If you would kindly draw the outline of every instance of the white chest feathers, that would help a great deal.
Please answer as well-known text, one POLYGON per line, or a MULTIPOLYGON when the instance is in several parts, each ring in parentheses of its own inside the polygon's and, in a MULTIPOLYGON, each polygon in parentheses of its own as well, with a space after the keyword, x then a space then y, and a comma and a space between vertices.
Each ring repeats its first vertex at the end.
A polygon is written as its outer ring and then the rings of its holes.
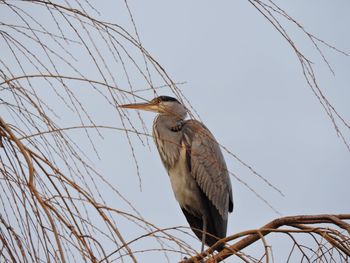
POLYGON ((201 216, 201 211, 203 211, 203 200, 202 194, 194 178, 191 174, 188 168, 186 158, 186 149, 183 144, 180 151, 180 156, 176 164, 172 167, 168 171, 172 187, 176 200, 179 202, 180 206, 188 211, 190 211, 196 215, 201 216))

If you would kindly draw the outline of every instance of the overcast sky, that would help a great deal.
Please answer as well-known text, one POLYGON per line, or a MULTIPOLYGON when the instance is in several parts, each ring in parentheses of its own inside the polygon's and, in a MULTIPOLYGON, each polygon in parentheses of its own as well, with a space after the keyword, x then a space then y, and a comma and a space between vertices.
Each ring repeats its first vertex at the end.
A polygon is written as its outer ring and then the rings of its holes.
MULTIPOLYGON (((130 3, 144 46, 165 68, 175 81, 187 83, 180 87, 199 114, 202 120, 221 143, 252 166, 286 194, 284 198, 266 186, 227 154, 226 159, 230 170, 246 181, 284 215, 331 213, 349 213, 350 156, 345 146, 337 136, 329 119, 303 77, 300 65, 290 46, 247 1, 175 1, 157 1, 137 2, 130 3)), ((160 162, 156 148, 152 145, 150 154, 146 148, 136 149, 142 172, 143 192, 137 192, 136 179, 131 176, 134 170, 127 164, 123 169, 129 178, 125 183, 133 182, 126 192, 146 217, 161 226, 186 225, 186 221, 176 203, 165 171, 160 162)), ((348 14, 350 4, 345 1, 294 1, 282 3, 282 7, 314 34, 343 50, 350 51, 350 38, 348 32, 350 21, 348 14)), ((334 67, 334 77, 302 36, 293 30, 291 36, 296 38, 302 50, 313 60, 322 89, 343 116, 350 120, 350 92, 349 88, 350 72, 350 59, 324 48, 325 53, 334 67)), ((258 199, 241 184, 232 178, 235 208, 229 219, 228 234, 261 226, 278 215, 258 199)), ((142 113, 150 130, 154 114, 142 113)))
MULTIPOLYGON (((284 192, 285 198, 281 197, 257 179, 231 157, 226 155, 229 169, 248 182, 284 215, 331 213, 349 213, 350 156, 345 146, 336 135, 331 123, 303 77, 300 65, 290 46, 247 1, 158 1, 130 2, 143 44, 166 69, 172 78, 177 82, 187 81, 180 88, 198 112, 203 121, 221 143, 253 167, 284 192)), ((165 171, 157 155, 156 148, 152 146, 151 153, 146 149, 137 150, 142 173, 143 193, 137 191, 135 181, 129 193, 147 217, 161 226, 186 225, 186 221, 176 203, 165 171)), ((346 51, 350 51, 350 38, 348 32, 350 21, 348 14, 350 4, 345 1, 293 1, 288 3, 284 1, 281 6, 315 35, 346 51)), ((350 62, 349 58, 324 49, 335 70, 335 78, 328 70, 300 33, 291 33, 301 44, 301 49, 314 61, 317 75, 322 88, 343 115, 350 119, 350 62)), ((228 234, 261 226, 278 215, 258 199, 241 184, 232 178, 235 208, 229 219, 228 234)), ((142 113, 149 129, 154 116, 150 113, 142 113)), ((131 171, 128 164, 123 170, 129 175, 131 171)))
MULTIPOLYGON (((178 86, 219 142, 261 174, 284 193, 284 198, 265 184, 226 152, 225 157, 229 170, 245 181, 283 215, 331 213, 349 213, 350 153, 337 135, 330 120, 304 79, 298 59, 292 49, 276 30, 246 1, 169 1, 150 0, 129 2, 143 45, 164 68, 175 82, 186 82, 178 86)), ((98 146, 102 157, 95 166, 101 169, 106 179, 118 188, 147 220, 162 228, 188 224, 174 197, 167 174, 162 165, 152 140, 146 147, 133 135, 132 139, 139 166, 142 183, 142 192, 139 188, 139 181, 129 145, 124 133, 109 132, 98 146)), ((350 1, 307 0, 296 0, 292 1, 278 1, 286 11, 315 35, 344 51, 350 52, 349 17, 350 1)), ((350 121, 350 58, 326 48, 322 49, 334 68, 334 77, 303 35, 289 27, 292 36, 314 65, 321 88, 345 119, 350 121)), ((279 216, 232 176, 235 209, 229 218, 228 234, 259 227, 279 216)), ((132 31, 131 24, 125 8, 113 1, 102 1, 95 4, 104 20, 120 24, 132 31)), ((108 112, 99 112, 101 123, 108 119, 121 128, 121 121, 108 112)), ((151 131, 154 113, 141 113, 147 127, 151 131)), ((165 256, 160 253, 150 253, 145 259, 162 260, 165 256)), ((129 114, 136 127, 142 127, 135 111, 129 114)), ((153 98, 153 91, 138 94, 147 99, 153 98)), ((134 229, 122 229, 122 234, 133 236, 134 229)), ((173 95, 169 89, 161 89, 158 94, 173 95)), ((200 248, 200 242, 189 238, 193 246, 200 248)), ((349 130, 344 130, 346 137, 350 139, 349 130)), ((106 200, 113 206, 113 200, 109 200, 107 195, 106 200)), ((172 260, 180 260, 177 254, 172 260)), ((231 258, 228 262, 239 262, 231 258)))

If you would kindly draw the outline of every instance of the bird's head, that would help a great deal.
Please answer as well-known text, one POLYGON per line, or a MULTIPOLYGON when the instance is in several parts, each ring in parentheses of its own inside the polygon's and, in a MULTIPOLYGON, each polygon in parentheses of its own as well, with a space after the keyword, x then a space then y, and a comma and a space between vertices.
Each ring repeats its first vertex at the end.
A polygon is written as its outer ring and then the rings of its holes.
POLYGON ((153 99, 149 102, 143 103, 127 104, 118 106, 121 108, 142 110, 156 112, 160 114, 164 114, 178 117, 183 118, 185 117, 187 113, 187 109, 176 99, 172 97, 166 96, 160 96, 153 99))

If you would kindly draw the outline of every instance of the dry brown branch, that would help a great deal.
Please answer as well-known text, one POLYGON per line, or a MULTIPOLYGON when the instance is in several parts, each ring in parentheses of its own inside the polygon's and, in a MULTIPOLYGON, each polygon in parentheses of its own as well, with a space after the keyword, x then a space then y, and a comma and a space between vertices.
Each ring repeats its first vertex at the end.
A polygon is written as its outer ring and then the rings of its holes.
MULTIPOLYGON (((327 241, 330 249, 335 250, 342 254, 343 262, 347 262, 350 257, 350 237, 349 228, 350 214, 341 214, 339 215, 311 215, 289 216, 276 219, 265 225, 259 229, 246 231, 233 235, 219 241, 211 248, 201 254, 182 261, 182 263, 198 262, 206 257, 207 254, 212 254, 215 249, 220 243, 225 242, 227 247, 204 262, 219 262, 228 257, 235 255, 259 240, 263 242, 265 248, 268 246, 264 236, 274 233, 281 233, 286 234, 293 239, 295 244, 300 248, 301 244, 296 241, 292 235, 296 233, 312 235, 315 234, 327 241), (233 244, 227 243, 237 239, 241 239, 233 244), (311 227, 305 225, 312 225, 311 227), (281 228, 283 227, 290 227, 288 228, 281 228)), ((265 250, 266 262, 270 262, 267 249, 265 250)), ((328 254, 322 256, 327 259, 328 254)), ((307 260, 307 262, 314 262, 311 260, 307 260)), ((320 247, 320 242, 316 244, 320 247)))
MULTIPOLYGON (((122 11, 129 15, 132 33, 118 24, 102 20, 98 10, 88 1, 48 1, 44 0, 16 1, 1 0, 0 8, 8 15, 8 19, 0 18, 0 41, 2 54, 0 61, 0 262, 90 262, 141 261, 146 253, 162 253, 166 261, 171 262, 170 255, 174 255, 178 258, 195 254, 196 250, 184 241, 184 237, 193 236, 187 227, 175 227, 161 228, 145 219, 133 205, 93 164, 101 159, 99 143, 108 131, 116 131, 125 136, 130 147, 130 156, 134 161, 140 188, 142 183, 134 145, 136 141, 146 146, 151 136, 143 122, 142 116, 138 115, 138 123, 117 106, 135 100, 145 100, 164 90, 176 97, 190 109, 192 118, 200 118, 178 87, 183 82, 175 82, 143 46, 132 11, 126 1, 122 11), (101 123, 100 116, 107 111, 112 113, 113 119, 101 123), (127 234, 125 226, 136 230, 134 236, 127 234), (112 195, 113 204, 107 203, 105 195, 112 195), (150 242, 152 247, 136 247, 150 242), (96 103, 101 107, 101 112, 96 111, 96 103)), ((326 215, 322 216, 289 217, 278 219, 257 230, 245 231, 222 240, 228 243, 241 239, 217 255, 208 249, 209 262, 214 262, 233 255, 246 262, 273 261, 272 250, 266 235, 270 233, 286 234, 293 242, 289 259, 298 251, 309 261, 315 260, 314 254, 321 259, 328 257, 346 260, 349 255, 349 215, 326 215), (262 241, 263 255, 251 255, 242 250, 258 240, 262 241), (311 235, 317 248, 305 251, 305 247, 295 235, 311 235)), ((330 64, 322 52, 321 46, 342 52, 307 31, 283 10, 271 1, 248 0, 276 29, 287 40, 300 62, 307 82, 329 117, 344 143, 348 145, 344 131, 350 128, 348 123, 323 94, 320 88, 311 63, 282 26, 281 19, 288 20, 303 32, 332 71, 330 64)), ((253 175, 282 195, 281 190, 274 186, 252 167, 228 149, 222 146, 225 151, 253 175)), ((230 174, 273 209, 269 202, 238 175, 230 174)), ((200 260, 204 255, 198 255, 187 262, 200 260)))
MULTIPOLYGON (((10 60, 0 57, 1 104, 3 108, 0 128, 1 140, 0 180, 2 211, 0 226, 1 244, 1 260, 10 258, 18 262, 76 262, 85 261, 94 262, 104 257, 106 262, 112 261, 104 247, 106 243, 113 246, 123 258, 129 257, 133 262, 137 261, 117 221, 123 218, 145 233, 153 233, 155 226, 146 222, 132 204, 93 167, 91 155, 101 158, 94 141, 103 137, 103 130, 119 130, 127 136, 136 167, 138 165, 129 134, 135 133, 143 144, 148 137, 148 130, 138 131, 128 116, 118 110, 117 106, 128 101, 126 95, 138 97, 132 90, 139 91, 146 88, 156 92, 150 79, 151 73, 158 87, 168 88, 176 92, 177 88, 159 68, 155 69, 149 65, 150 57, 142 47, 138 36, 134 37, 119 25, 102 21, 96 18, 96 10, 86 1, 61 3, 49 1, 0 1, 0 7, 17 19, 13 21, 0 21, 0 38, 4 52, 10 56, 10 60), (91 96, 104 103, 120 119, 122 128, 115 127, 115 122, 96 125, 96 116, 93 116, 94 105, 86 105, 85 96, 91 96), (102 185, 114 194, 117 204, 129 208, 125 211, 108 206, 99 190, 102 185), (96 69, 95 74, 86 73, 79 63, 80 58, 77 49, 83 53, 89 66, 96 69), (78 129, 85 139, 84 143, 75 141, 67 132, 78 129), (130 75, 131 68, 139 89, 134 89, 130 75), (81 146, 90 145, 92 153, 85 153, 81 146), (74 124, 65 121, 69 114, 74 124)), ((159 230, 162 234, 151 236, 158 243, 160 251, 165 245, 175 241, 179 248, 190 252, 184 243, 165 231, 159 230)), ((131 12, 127 5, 125 11, 131 12)))
POLYGON ((350 130, 350 124, 337 110, 333 104, 327 99, 318 81, 312 61, 308 59, 306 54, 303 53, 295 40, 291 36, 291 32, 283 25, 286 23, 292 26, 295 30, 304 34, 305 38, 310 41, 315 48, 317 52, 332 73, 335 74, 321 47, 325 47, 346 56, 350 54, 339 49, 316 36, 304 28, 304 26, 293 18, 284 10, 272 0, 247 0, 260 14, 264 16, 273 27, 288 43, 294 52, 301 65, 303 74, 308 85, 319 102, 332 123, 337 134, 350 152, 350 145, 346 135, 350 130), (345 129, 345 134, 342 130, 345 129))

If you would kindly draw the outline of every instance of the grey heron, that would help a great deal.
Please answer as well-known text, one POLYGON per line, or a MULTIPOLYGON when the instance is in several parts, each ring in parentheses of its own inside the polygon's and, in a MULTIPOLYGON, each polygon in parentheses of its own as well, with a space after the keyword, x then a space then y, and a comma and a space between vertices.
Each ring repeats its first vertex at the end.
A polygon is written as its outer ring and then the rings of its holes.
MULTIPOLYGON (((233 205, 232 188, 225 161, 219 145, 209 130, 201 122, 194 120, 185 120, 187 114, 187 110, 177 99, 166 96, 159 96, 147 103, 126 104, 119 107, 123 108, 144 110, 158 113, 153 124, 153 137, 163 163, 169 175, 173 191, 178 202, 191 228, 195 234, 202 242, 202 252, 205 244, 212 247, 219 239, 226 237, 228 217, 228 213, 233 211, 233 205)), ((222 250, 223 245, 220 245, 217 250, 222 250)))

